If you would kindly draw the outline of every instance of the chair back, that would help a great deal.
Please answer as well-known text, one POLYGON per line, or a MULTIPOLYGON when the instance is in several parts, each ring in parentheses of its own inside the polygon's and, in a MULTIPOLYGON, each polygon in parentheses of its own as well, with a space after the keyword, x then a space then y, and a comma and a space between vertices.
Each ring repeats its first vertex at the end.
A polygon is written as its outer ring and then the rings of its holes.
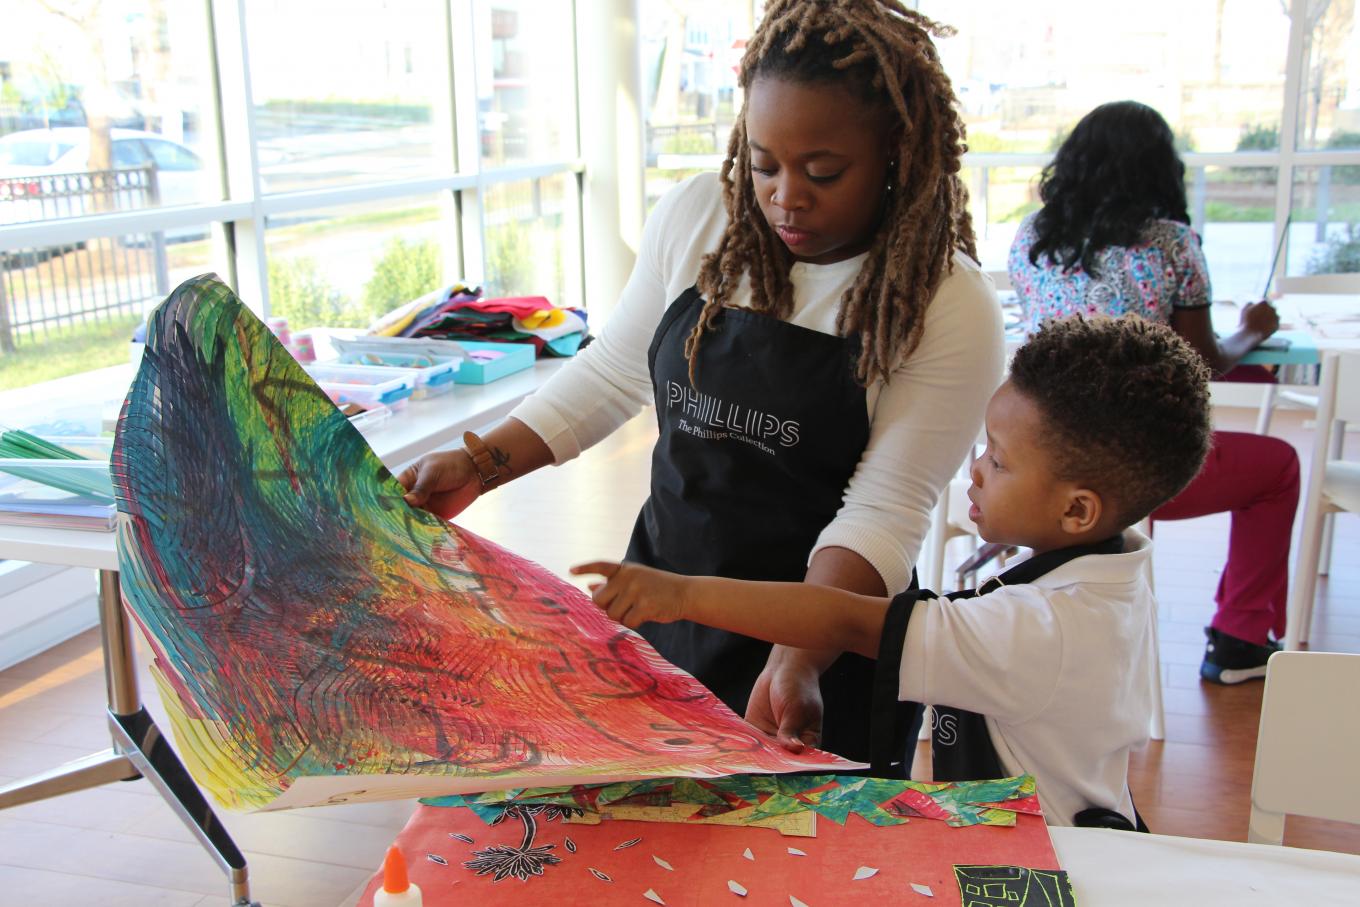
MULTIPOLYGON (((1346 352, 1328 355, 1326 365, 1335 369, 1332 398, 1333 402, 1332 419, 1360 423, 1360 352, 1346 352)), ((1324 382, 1329 377, 1324 371, 1324 382)))
POLYGON ((1360 823, 1360 784, 1355 783, 1356 752, 1360 752, 1360 710, 1344 705, 1360 686, 1360 654, 1284 651, 1272 655, 1268 663, 1261 713, 1251 794, 1249 842, 1282 844, 1285 814, 1360 823))

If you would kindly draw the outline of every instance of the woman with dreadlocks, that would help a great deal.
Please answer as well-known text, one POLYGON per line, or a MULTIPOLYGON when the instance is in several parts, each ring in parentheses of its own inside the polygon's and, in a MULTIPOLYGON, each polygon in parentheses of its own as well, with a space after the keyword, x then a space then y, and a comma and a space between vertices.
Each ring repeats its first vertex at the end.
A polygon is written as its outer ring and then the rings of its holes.
MULTIPOLYGON (((1001 379, 1003 344, 999 307, 990 283, 978 269, 960 166, 965 132, 931 36, 946 32, 896 0, 774 0, 742 57, 740 81, 747 98, 733 129, 722 174, 702 174, 677 185, 658 205, 647 222, 635 269, 602 336, 483 439, 466 437, 464 450, 428 456, 400 476, 411 503, 450 517, 488 489, 545 464, 567 461, 654 402, 659 426, 649 497, 637 521, 626 558, 681 573, 765 580, 802 580, 880 596, 908 588, 933 504, 975 440, 987 399, 1001 379)), ((857 655, 784 649, 695 624, 646 625, 641 632, 667 659, 696 676, 735 710, 795 750, 812 741, 849 758, 866 759, 873 663, 857 655)), ((910 741, 901 739, 901 771, 910 765, 910 741)))

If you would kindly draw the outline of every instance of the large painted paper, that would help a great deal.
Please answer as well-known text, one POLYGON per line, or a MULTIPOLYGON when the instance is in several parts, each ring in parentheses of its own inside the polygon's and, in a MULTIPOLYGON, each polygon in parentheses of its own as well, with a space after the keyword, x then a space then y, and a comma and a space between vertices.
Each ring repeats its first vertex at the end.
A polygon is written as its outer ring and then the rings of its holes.
POLYGON ((852 766, 826 754, 791 755, 731 713, 699 683, 660 658, 640 637, 608 619, 580 592, 533 563, 404 503, 400 487, 358 433, 253 314, 217 279, 206 275, 183 284, 151 317, 143 361, 120 417, 112 465, 119 511, 119 556, 124 598, 154 648, 154 668, 184 758, 198 782, 228 807, 267 808, 679 775, 700 777, 852 766))

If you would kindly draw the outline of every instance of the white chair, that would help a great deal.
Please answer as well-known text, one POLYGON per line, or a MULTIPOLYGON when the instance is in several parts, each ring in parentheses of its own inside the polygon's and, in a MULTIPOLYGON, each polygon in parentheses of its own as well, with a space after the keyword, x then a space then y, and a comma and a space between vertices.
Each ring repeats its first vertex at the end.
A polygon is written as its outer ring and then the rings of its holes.
POLYGON ((1288 621, 1285 648, 1293 651, 1308 642, 1320 558, 1322 553, 1325 520, 1328 515, 1343 511, 1360 512, 1360 463, 1339 460, 1341 447, 1335 439, 1344 435, 1346 422, 1360 422, 1360 353, 1329 353, 1324 357, 1312 462, 1305 492, 1300 543, 1288 605, 1288 621))
MULTIPOLYGON (((1165 716, 1162 681, 1162 668, 1160 660, 1159 619, 1159 607, 1155 594, 1155 570, 1151 559, 1149 559, 1147 574, 1148 587, 1153 593, 1154 609, 1151 622, 1152 640, 1152 656, 1150 668, 1151 715, 1149 735, 1152 740, 1165 740, 1165 716)), ((1136 528, 1151 540, 1154 532, 1154 523, 1150 515, 1138 523, 1136 528)))
MULTIPOLYGON (((1360 274, 1325 274, 1287 277, 1278 277, 1275 284, 1278 294, 1303 295, 1356 295, 1356 305, 1360 310, 1360 274)), ((1275 384, 1268 384, 1264 386, 1256 427, 1256 434, 1268 434, 1275 406, 1280 403, 1287 403, 1294 407, 1314 411, 1317 406, 1317 398, 1315 394, 1278 389, 1275 384)))
POLYGON ((1360 709, 1336 705, 1360 686, 1360 654, 1285 651, 1272 655, 1267 666, 1252 785, 1248 840, 1253 843, 1282 844, 1286 814, 1360 824, 1360 784, 1355 783, 1356 752, 1360 752, 1360 709))
MULTIPOLYGON (((1276 278, 1276 290, 1282 294, 1305 295, 1351 295, 1355 297, 1356 310, 1360 312, 1360 273, 1297 276, 1276 278)), ((1275 403, 1287 403, 1297 408, 1316 411, 1318 403, 1317 394, 1277 389, 1272 383, 1266 387, 1257 422, 1257 434, 1268 434, 1275 403)), ((1318 571, 1321 575, 1329 574, 1334 516, 1330 514, 1325 518, 1318 571)), ((1344 433, 1333 433, 1328 459, 1341 460, 1344 433)))
POLYGON ((923 548, 925 555, 922 559, 926 567, 924 575, 919 577, 923 587, 940 594, 944 592, 944 566, 946 553, 950 540, 961 537, 973 537, 976 549, 977 528, 968 517, 969 503, 967 492, 972 480, 967 477, 967 465, 950 482, 942 492, 932 515, 930 528, 923 548))

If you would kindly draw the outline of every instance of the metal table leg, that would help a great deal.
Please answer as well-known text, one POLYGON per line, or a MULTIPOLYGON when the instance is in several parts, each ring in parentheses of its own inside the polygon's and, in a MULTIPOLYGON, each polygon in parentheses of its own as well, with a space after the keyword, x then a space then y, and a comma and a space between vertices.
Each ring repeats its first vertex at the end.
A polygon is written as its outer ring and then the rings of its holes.
POLYGON ((227 875, 232 904, 238 907, 259 907, 250 899, 247 864, 241 853, 142 704, 137 683, 131 627, 122 605, 117 571, 100 570, 99 575, 99 610, 109 715, 114 747, 0 787, 0 809, 114 782, 147 778, 227 875))

